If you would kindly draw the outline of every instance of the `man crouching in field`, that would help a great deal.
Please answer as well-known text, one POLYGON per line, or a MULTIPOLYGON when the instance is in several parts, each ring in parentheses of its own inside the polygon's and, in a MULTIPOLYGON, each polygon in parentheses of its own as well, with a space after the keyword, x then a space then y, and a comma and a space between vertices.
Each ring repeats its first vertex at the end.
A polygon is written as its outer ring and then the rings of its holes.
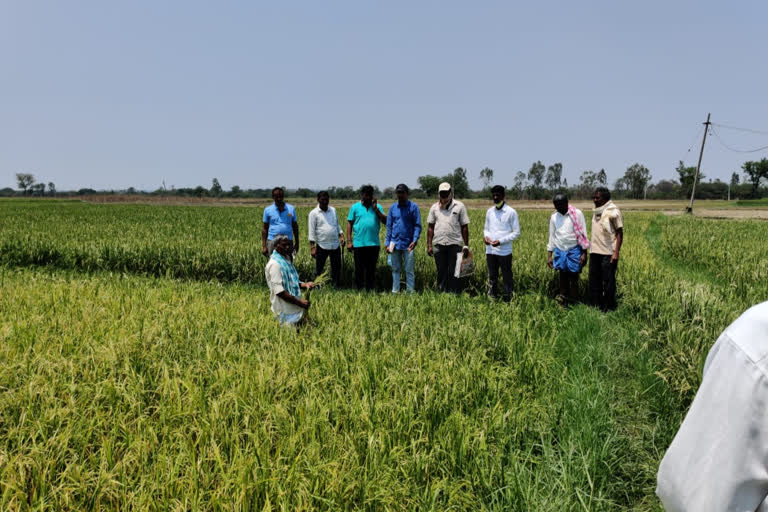
POLYGON ((309 310, 310 302, 301 298, 301 288, 310 289, 314 287, 314 282, 300 282, 297 270, 293 264, 291 256, 293 245, 291 240, 285 235, 276 235, 273 240, 274 250, 265 268, 265 275, 270 291, 271 309, 281 325, 294 327, 299 326, 304 317, 304 312, 309 310))

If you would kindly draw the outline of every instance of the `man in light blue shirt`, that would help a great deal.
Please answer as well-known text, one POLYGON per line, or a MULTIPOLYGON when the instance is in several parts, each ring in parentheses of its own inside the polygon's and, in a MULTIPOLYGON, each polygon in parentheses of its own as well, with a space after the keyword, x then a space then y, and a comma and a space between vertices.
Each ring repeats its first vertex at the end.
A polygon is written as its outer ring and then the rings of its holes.
POLYGON ((402 267, 405 267, 406 281, 406 291, 412 294, 415 290, 414 250, 421 232, 421 220, 419 207, 408 199, 410 189, 404 184, 398 184, 396 190, 398 201, 391 206, 388 212, 386 224, 386 239, 385 243, 386 249, 390 256, 393 279, 393 285, 392 292, 397 294, 400 290, 400 276, 402 267))
POLYGON ((274 249, 273 244, 273 239, 278 235, 282 234, 287 236, 293 243, 293 250, 297 253, 299 249, 299 232, 295 208, 291 205, 284 202, 284 190, 280 187, 275 187, 272 191, 272 196, 274 203, 265 209, 263 216, 262 241, 262 252, 265 256, 269 257, 274 249))
POLYGON ((505 203, 505 190, 503 186, 497 185, 491 189, 494 205, 487 210, 484 229, 484 239, 486 246, 486 256, 488 271, 488 297, 496 298, 499 269, 501 269, 504 287, 503 298, 507 302, 511 299, 512 289, 512 242, 520 236, 520 229, 518 217, 516 211, 505 203))
POLYGON ((364 288, 369 291, 373 290, 375 282, 375 273, 380 247, 379 231, 381 223, 386 223, 386 217, 373 194, 374 190, 371 185, 361 186, 361 201, 351 207, 348 215, 347 236, 347 247, 350 251, 354 250, 355 274, 356 286, 358 290, 364 288))

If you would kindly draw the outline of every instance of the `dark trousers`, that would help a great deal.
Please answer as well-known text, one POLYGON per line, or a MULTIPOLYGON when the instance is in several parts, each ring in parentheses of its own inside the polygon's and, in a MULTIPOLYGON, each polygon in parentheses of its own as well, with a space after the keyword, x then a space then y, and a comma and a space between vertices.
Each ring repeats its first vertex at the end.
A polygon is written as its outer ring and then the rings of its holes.
POLYGON ((460 293, 461 289, 461 284, 460 280, 454 276, 458 254, 462 252, 462 246, 458 245, 435 245, 433 250, 437 271, 437 280, 438 290, 456 293, 460 293))
POLYGON ((511 297, 513 288, 512 273, 512 255, 501 256, 490 254, 486 254, 486 258, 488 271, 488 282, 487 293, 489 297, 497 298, 497 290, 499 270, 501 270, 503 281, 503 297, 505 301, 509 301, 511 297))
POLYGON ((575 303, 578 299, 579 284, 579 273, 561 270, 559 270, 559 287, 560 289, 559 294, 566 300, 571 303, 575 303))
POLYGON ((610 263, 611 255, 591 254, 589 260, 589 285, 591 301, 602 310, 611 310, 616 308, 616 279, 617 263, 610 263))
POLYGON ((315 268, 315 278, 323 273, 326 260, 330 258, 331 274, 331 280, 335 286, 339 287, 340 281, 341 259, 341 249, 340 247, 333 250, 326 250, 316 245, 315 268))
POLYGON ((364 286, 366 290, 374 290, 376 266, 380 249, 379 246, 369 246, 365 247, 354 247, 355 278, 356 288, 360 291, 364 286))

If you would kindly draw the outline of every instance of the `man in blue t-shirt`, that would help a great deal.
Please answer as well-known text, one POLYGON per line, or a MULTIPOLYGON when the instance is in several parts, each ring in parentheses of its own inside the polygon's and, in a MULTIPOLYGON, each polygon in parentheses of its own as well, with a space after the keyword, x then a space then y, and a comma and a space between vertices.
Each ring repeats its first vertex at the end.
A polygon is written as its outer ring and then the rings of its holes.
POLYGON ((354 250, 355 274, 355 280, 357 289, 373 290, 375 281, 375 271, 380 247, 379 232, 381 223, 386 223, 386 216, 373 195, 374 190, 371 185, 366 185, 361 188, 361 201, 353 205, 350 209, 348 217, 347 234, 347 249, 350 251, 354 250))
POLYGON ((291 205, 284 202, 284 190, 280 187, 275 187, 272 191, 272 197, 275 203, 264 209, 262 235, 262 253, 269 258, 273 250, 273 240, 275 236, 282 234, 288 236, 293 242, 294 251, 297 253, 299 249, 299 233, 295 208, 291 205))
POLYGON ((401 270, 404 266, 406 278, 406 289, 408 293, 413 293, 415 289, 414 250, 421 233, 421 220, 419 206, 409 200, 409 190, 407 185, 401 183, 395 188, 398 201, 391 206, 388 212, 386 226, 386 236, 385 245, 390 257, 393 279, 393 285, 392 292, 397 294, 400 290, 400 280, 401 270))

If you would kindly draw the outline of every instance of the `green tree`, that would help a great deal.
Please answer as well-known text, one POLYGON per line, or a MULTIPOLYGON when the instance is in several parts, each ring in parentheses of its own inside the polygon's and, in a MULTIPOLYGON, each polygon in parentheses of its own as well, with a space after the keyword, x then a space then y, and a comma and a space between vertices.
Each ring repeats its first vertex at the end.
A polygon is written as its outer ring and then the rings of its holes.
POLYGON ((740 182, 740 178, 738 173, 737 172, 733 172, 730 180, 730 184, 732 187, 738 185, 740 182))
POLYGON ((545 178, 545 182, 548 188, 553 192, 561 185, 562 171, 562 163, 556 163, 549 166, 546 173, 545 178))
POLYGON ((45 183, 35 183, 30 187, 32 191, 33 195, 42 196, 40 197, 44 196, 46 187, 45 183))
POLYGON ((764 158, 757 162, 751 161, 745 162, 742 166, 743 171, 752 185, 752 197, 758 197, 758 190, 761 180, 768 177, 768 159, 764 158))
POLYGON ((643 197, 645 189, 651 178, 651 173, 646 167, 638 163, 635 163, 626 170, 623 178, 625 181, 627 190, 633 199, 639 199, 643 197))
POLYGON ((53 198, 56 194, 56 187, 54 183, 53 182, 49 182, 48 185, 48 189, 49 193, 53 198))
POLYGON ((16 173, 16 177, 19 188, 21 189, 25 196, 30 187, 35 183, 35 179, 33 174, 27 173, 16 173))
POLYGON ((461 167, 455 169, 453 173, 444 177, 445 181, 451 183, 453 191, 455 197, 462 198, 467 197, 469 193, 469 185, 466 170, 461 167))
POLYGON ((240 187, 237 185, 233 185, 231 188, 229 195, 232 197, 239 197, 242 191, 240 187))
POLYGON ((598 182, 598 176, 596 172, 591 170, 586 170, 581 173, 579 180, 580 180, 579 184, 580 188, 590 191, 594 190, 597 186, 598 182))
POLYGON ((608 181, 607 176, 607 175, 604 169, 601 169, 597 175, 597 179, 598 183, 602 186, 607 186, 608 181))
POLYGON ((536 161, 538 162, 533 163, 531 167, 528 172, 527 177, 530 182, 532 187, 539 189, 542 184, 546 170, 545 165, 540 161, 536 161))
POLYGON ((417 180, 419 187, 424 193, 426 197, 432 197, 437 195, 438 189, 441 182, 441 178, 437 176, 431 175, 425 175, 423 176, 419 176, 417 180))
POLYGON ((491 168, 485 167, 480 172, 480 178, 484 185, 484 189, 489 189, 492 182, 494 178, 494 172, 491 168))
POLYGON ((200 185, 198 185, 194 190, 193 192, 195 196, 196 197, 201 198, 208 195, 208 190, 204 187, 200 185))
MULTIPOLYGON (((676 171, 678 174, 682 192, 685 197, 690 197, 696 173, 696 167, 686 167, 683 161, 679 161, 676 171)), ((700 172, 697 183, 700 183, 705 176, 700 172)))
POLYGON ((219 197, 222 193, 222 188, 217 178, 213 178, 212 183, 210 190, 210 194, 215 197, 219 197))

